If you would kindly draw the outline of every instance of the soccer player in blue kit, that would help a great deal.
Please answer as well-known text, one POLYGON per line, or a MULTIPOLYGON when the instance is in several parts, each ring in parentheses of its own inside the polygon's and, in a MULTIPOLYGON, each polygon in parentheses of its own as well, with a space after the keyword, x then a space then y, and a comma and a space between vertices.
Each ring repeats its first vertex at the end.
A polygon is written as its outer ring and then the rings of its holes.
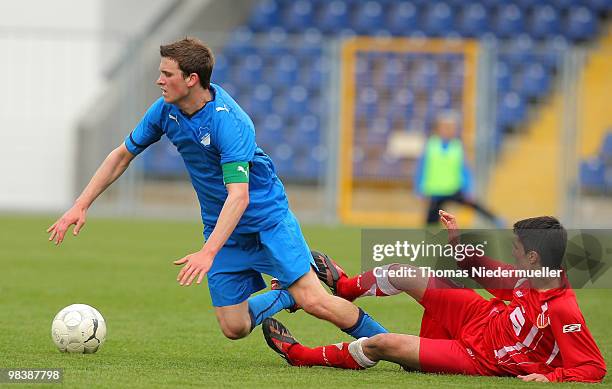
POLYGON ((77 235, 85 223, 87 211, 95 199, 125 171, 133 158, 164 135, 176 146, 184 161, 200 203, 205 239, 202 249, 174 262, 182 267, 176 280, 182 285, 200 284, 206 274, 216 316, 223 334, 230 339, 243 338, 265 319, 281 310, 299 306, 312 315, 331 322, 356 339, 387 331, 368 315, 347 300, 328 294, 320 283, 310 264, 323 268, 328 257, 309 250, 296 219, 289 208, 283 185, 277 176, 271 159, 256 145, 254 125, 249 117, 221 87, 210 82, 214 61, 212 51, 196 38, 186 38, 160 47, 160 75, 156 82, 162 91, 162 96, 152 104, 138 124, 121 145, 109 154, 71 208, 48 229, 50 241, 61 244, 70 225, 75 225, 73 235, 77 235), (284 288, 250 296, 266 287, 262 273, 276 277, 284 288))

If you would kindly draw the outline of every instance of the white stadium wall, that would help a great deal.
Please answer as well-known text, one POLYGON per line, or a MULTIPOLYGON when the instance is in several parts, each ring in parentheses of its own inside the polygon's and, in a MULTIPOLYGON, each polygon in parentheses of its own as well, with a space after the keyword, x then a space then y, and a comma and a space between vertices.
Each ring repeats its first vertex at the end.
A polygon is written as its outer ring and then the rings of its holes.
POLYGON ((0 146, 0 211, 55 211, 63 209, 73 201, 75 187, 76 121, 83 115, 83 111, 102 88, 104 67, 110 66, 108 58, 117 57, 123 44, 150 19, 166 0, 131 2, 127 10, 139 22, 134 24, 116 23, 116 14, 121 12, 125 18, 126 7, 118 7, 118 2, 98 0, 21 0, 10 2, 0 2, 0 72, 3 82, 3 91, 0 95, 0 132, 2 139, 0 146))

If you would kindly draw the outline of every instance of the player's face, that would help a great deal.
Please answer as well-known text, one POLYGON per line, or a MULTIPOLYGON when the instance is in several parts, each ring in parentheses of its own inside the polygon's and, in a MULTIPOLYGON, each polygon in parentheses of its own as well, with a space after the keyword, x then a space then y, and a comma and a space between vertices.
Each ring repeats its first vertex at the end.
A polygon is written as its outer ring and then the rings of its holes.
POLYGON ((180 69, 177 62, 169 58, 162 57, 159 68, 160 75, 156 82, 157 85, 161 87, 163 99, 168 103, 176 103, 185 97, 189 94, 189 90, 186 79, 184 78, 183 73, 180 69))

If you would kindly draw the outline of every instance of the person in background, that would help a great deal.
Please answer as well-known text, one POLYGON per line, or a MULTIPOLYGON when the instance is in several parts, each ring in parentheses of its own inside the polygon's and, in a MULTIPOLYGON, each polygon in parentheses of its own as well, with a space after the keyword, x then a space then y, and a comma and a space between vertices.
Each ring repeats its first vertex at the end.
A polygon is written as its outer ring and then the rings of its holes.
POLYGON ((414 186, 418 195, 429 198, 429 204, 426 219, 427 225, 438 222, 438 210, 444 208, 447 202, 455 202, 471 207, 496 226, 503 227, 505 223, 476 201, 473 195, 473 179, 465 158, 465 153, 463 145, 457 134, 459 116, 455 111, 445 111, 436 118, 434 133, 430 136, 425 144, 424 151, 417 163, 414 186))

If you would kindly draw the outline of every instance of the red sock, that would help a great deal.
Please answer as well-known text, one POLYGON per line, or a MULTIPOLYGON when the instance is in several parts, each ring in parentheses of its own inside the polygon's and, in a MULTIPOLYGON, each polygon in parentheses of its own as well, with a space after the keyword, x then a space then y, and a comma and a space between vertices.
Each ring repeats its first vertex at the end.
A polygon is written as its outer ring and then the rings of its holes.
POLYGON ((391 291, 388 285, 383 292, 378 284, 377 279, 374 275, 373 270, 371 270, 354 277, 349 278, 341 277, 337 283, 337 295, 350 301, 352 301, 361 296, 387 296, 399 293, 394 287, 391 291))
POLYGON ((364 369, 353 359, 348 350, 349 343, 343 343, 313 348, 309 348, 297 343, 289 348, 287 355, 291 363, 296 366, 327 366, 346 369, 364 369))

